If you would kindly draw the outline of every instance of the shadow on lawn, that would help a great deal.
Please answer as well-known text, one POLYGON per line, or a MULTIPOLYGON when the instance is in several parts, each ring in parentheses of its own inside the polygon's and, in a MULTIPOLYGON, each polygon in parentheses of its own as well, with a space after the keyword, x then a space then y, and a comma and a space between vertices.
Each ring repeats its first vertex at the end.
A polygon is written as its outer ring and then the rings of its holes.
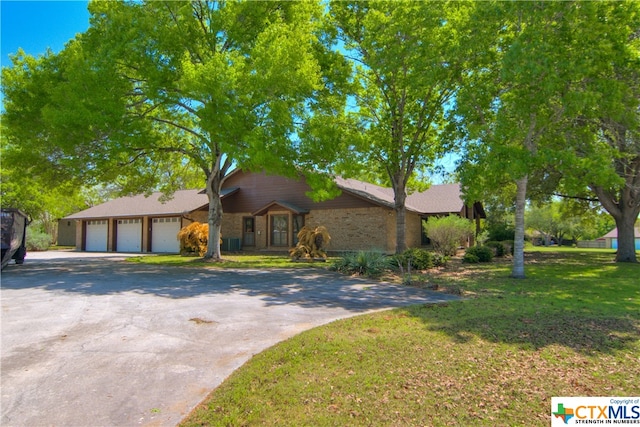
POLYGON ((514 344, 526 349, 538 349, 555 344, 567 347, 585 354, 608 353, 629 348, 640 339, 640 322, 630 317, 594 317, 558 312, 547 312, 539 317, 512 313, 499 314, 495 312, 484 315, 468 316, 468 307, 460 309, 460 305, 456 304, 456 310, 461 317, 447 316, 446 320, 431 313, 432 309, 427 306, 410 307, 408 310, 410 314, 420 318, 427 324, 430 330, 443 332, 451 336, 453 340, 459 343, 469 342, 476 337, 490 342, 514 344))

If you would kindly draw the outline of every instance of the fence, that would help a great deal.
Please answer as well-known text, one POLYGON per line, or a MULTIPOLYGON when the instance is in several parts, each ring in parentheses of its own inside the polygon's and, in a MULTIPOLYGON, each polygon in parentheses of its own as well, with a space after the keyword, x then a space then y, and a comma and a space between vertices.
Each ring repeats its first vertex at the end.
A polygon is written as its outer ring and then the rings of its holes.
POLYGON ((606 248, 606 240, 602 240, 582 241, 578 241, 577 246, 579 248, 602 248, 602 249, 606 248))

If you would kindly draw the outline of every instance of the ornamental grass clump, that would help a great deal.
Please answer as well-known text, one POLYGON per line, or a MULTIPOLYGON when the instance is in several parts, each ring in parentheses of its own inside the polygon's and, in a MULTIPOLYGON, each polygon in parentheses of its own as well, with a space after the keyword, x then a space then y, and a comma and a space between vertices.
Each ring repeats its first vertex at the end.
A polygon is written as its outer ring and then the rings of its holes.
POLYGON ((207 252, 208 238, 208 232, 209 228, 207 223, 193 222, 180 230, 177 236, 180 242, 181 254, 185 255, 196 252, 202 257, 207 252))
POLYGON ((302 258, 310 259, 321 258, 326 259, 327 255, 324 248, 329 244, 331 238, 326 227, 320 226, 313 228, 304 225, 297 235, 298 241, 296 247, 289 250, 290 257, 295 260, 302 258))
POLYGON ((335 261, 331 267, 332 270, 338 271, 347 274, 352 274, 373 277, 379 276, 384 272, 393 268, 393 258, 381 252, 371 251, 359 251, 344 254, 341 258, 335 261))

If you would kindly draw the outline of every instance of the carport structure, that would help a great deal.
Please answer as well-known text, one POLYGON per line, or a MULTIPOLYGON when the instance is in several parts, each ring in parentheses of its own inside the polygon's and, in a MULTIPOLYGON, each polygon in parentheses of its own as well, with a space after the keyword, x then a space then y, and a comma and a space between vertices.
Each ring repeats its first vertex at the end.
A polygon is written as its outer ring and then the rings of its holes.
MULTIPOLYGON (((82 251, 95 252, 160 253, 178 253, 180 249, 177 235, 180 229, 195 220, 200 221, 206 220, 208 204, 208 198, 203 190, 178 190, 169 198, 158 192, 152 194, 118 198, 66 217, 64 220, 76 220, 76 247, 82 251)), ((224 192, 222 198, 234 191, 232 189, 224 192)))

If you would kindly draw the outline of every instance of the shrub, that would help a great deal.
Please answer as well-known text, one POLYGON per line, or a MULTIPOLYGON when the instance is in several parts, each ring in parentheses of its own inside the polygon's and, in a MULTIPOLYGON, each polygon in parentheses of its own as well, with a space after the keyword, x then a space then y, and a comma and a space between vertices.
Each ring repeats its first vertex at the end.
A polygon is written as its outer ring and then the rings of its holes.
POLYGON ((457 249, 463 242, 473 235, 474 227, 472 221, 455 215, 439 218, 430 218, 424 225, 424 231, 431 241, 435 251, 446 256, 452 256, 456 255, 457 249))
POLYGON ((513 240, 515 237, 515 230, 513 226, 509 224, 505 223, 493 223, 488 225, 487 229, 488 239, 490 241, 496 241, 513 240))
POLYGON ((493 249, 494 251, 494 255, 497 257, 502 257, 505 255, 506 251, 505 246, 502 242, 496 241, 489 241, 484 244, 484 245, 493 249))
POLYGON ((394 256, 397 265, 399 262, 402 266, 407 269, 409 261, 411 262, 411 267, 416 270, 425 270, 434 267, 434 260, 433 253, 422 249, 416 248, 409 248, 402 253, 394 256))
POLYGON ((367 251, 345 253, 343 257, 335 261, 330 268, 333 270, 348 274, 354 274, 375 277, 392 268, 393 258, 386 256, 383 252, 367 251))
POLYGON ((180 230, 177 236, 180 242, 181 252, 183 254, 193 252, 198 252, 201 257, 206 253, 208 245, 208 234, 209 228, 207 223, 193 222, 180 230))
MULTIPOLYGON (((474 256, 478 258, 478 262, 491 262, 493 258, 493 250, 486 246, 475 246, 467 249, 465 255, 465 259, 467 255, 474 256)), ((470 262, 469 260, 465 262, 470 262)))
POLYGON ((40 231, 32 231, 31 229, 27 229, 26 242, 26 246, 28 251, 44 251, 48 250, 52 242, 51 236, 47 233, 40 231))
POLYGON ((463 258, 463 262, 468 263, 479 263, 480 261, 479 257, 471 253, 465 253, 464 257, 463 258))
POLYGON ((449 259, 450 258, 446 256, 439 253, 433 253, 433 263, 434 267, 444 267, 446 266, 449 259))
POLYGON ((304 225, 297 235, 298 241, 296 247, 289 250, 290 257, 293 259, 299 259, 303 257, 308 259, 319 258, 327 258, 327 256, 324 248, 327 246, 331 239, 326 227, 322 226, 311 228, 304 225))

